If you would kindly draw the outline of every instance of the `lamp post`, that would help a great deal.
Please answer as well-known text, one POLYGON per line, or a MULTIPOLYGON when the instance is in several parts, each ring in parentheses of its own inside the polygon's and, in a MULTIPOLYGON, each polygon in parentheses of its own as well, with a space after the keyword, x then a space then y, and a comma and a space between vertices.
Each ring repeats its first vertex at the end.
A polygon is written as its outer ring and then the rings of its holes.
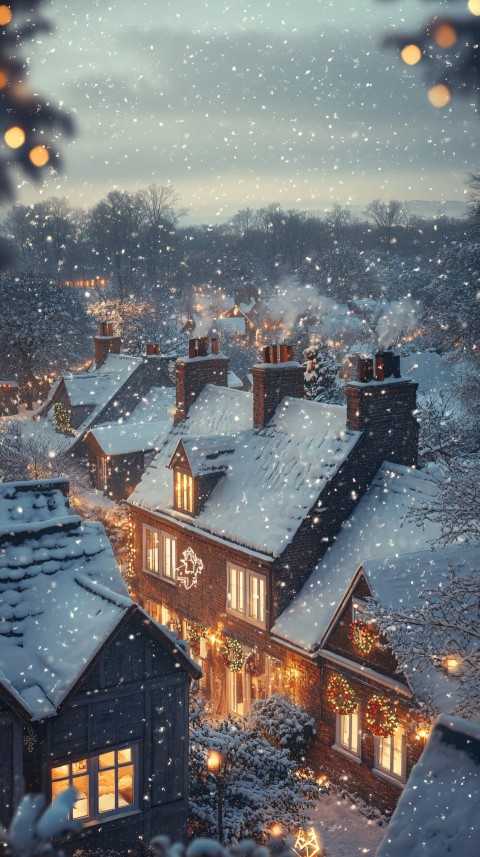
POLYGON ((207 758, 207 768, 215 777, 217 792, 217 808, 218 812, 217 821, 217 833, 220 845, 224 846, 223 825, 223 773, 222 769, 223 759, 221 752, 210 748, 207 758))

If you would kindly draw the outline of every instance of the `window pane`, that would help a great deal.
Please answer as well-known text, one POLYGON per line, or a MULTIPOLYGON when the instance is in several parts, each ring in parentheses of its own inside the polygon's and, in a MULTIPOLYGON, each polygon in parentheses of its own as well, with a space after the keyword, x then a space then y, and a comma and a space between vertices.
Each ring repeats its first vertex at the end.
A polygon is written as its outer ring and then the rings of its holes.
POLYGON ((402 763, 403 759, 403 728, 398 728, 394 734, 393 739, 394 748, 393 751, 393 765, 392 769, 394 774, 399 777, 401 777, 403 773, 403 767, 402 763))
POLYGON ((131 748, 126 748, 118 751, 118 763, 120 764, 130 762, 132 761, 132 752, 131 748))
POLYGON ((99 756, 99 767, 104 768, 113 767, 115 764, 115 753, 116 752, 112 751, 99 756))
POLYGON ((134 804, 133 803, 134 796, 133 793, 133 766, 129 765, 121 768, 118 773, 118 806, 120 807, 134 804))
POLYGON ((358 707, 350 716, 350 748, 353 753, 358 753, 358 707))
POLYGON ((52 780, 57 779, 68 777, 69 773, 69 766, 70 765, 66 764, 52 769, 51 776, 52 776, 52 780))
POLYGON ((113 810, 117 808, 116 802, 115 787, 116 772, 114 768, 110 770, 99 771, 98 780, 98 800, 99 812, 103 813, 113 810))
POLYGON ((390 735, 387 737, 383 737, 379 739, 380 743, 379 754, 379 763, 381 767, 389 771, 391 768, 391 748, 392 748, 390 735))
POLYGON ((73 777, 72 784, 76 789, 79 794, 79 796, 73 808, 72 815, 74 819, 81 818, 85 818, 89 816, 89 779, 87 775, 73 777))
POLYGON ((148 529, 146 531, 146 556, 145 558, 147 570, 158 573, 159 569, 159 534, 155 531, 148 529))

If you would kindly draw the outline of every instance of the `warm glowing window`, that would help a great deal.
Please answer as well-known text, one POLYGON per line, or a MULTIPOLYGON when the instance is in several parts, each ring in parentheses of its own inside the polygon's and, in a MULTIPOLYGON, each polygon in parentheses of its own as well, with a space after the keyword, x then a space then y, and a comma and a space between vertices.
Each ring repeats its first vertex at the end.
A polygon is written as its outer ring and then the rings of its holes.
POLYGON ((176 538, 168 534, 144 525, 143 534, 143 567, 145 571, 162 576, 171 580, 175 580, 176 574, 176 538))
POLYGON ((194 484, 192 476, 179 470, 175 470, 174 473, 175 495, 175 507, 183 511, 193 514, 194 508, 194 484))
POLYGON ((266 602, 266 584, 265 577, 257 574, 247 569, 229 564, 227 570, 227 611, 240 615, 250 621, 265 626, 266 602))
POLYGON ((337 715, 337 727, 336 742, 337 746, 359 757, 360 755, 359 720, 359 709, 357 705, 357 709, 353 713, 346 715, 337 715))
POLYGON ((376 765, 377 769, 403 781, 405 780, 405 742, 404 729, 399 726, 392 736, 382 737, 378 738, 376 742, 376 765))
POLYGON ((51 769, 51 781, 52 799, 73 785, 76 789, 79 795, 72 812, 72 818, 87 820, 100 820, 110 813, 120 813, 138 807, 137 787, 135 783, 136 747, 128 747, 118 750, 112 750, 96 756, 92 756, 75 762, 64 763, 51 769))

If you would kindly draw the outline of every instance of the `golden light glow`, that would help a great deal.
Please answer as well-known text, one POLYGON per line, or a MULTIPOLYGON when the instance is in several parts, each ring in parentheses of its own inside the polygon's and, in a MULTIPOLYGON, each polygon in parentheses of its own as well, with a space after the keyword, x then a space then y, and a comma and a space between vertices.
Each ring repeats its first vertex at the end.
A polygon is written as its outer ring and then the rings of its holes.
POLYGON ((6 5, 0 5, 0 26, 5 26, 11 21, 12 17, 12 13, 10 8, 6 5))
POLYGON ((455 29, 450 24, 442 24, 436 28, 434 32, 434 38, 438 45, 443 48, 448 48, 453 46, 457 39, 457 34, 455 29))
POLYGON ((451 94, 447 86, 443 84, 437 84, 429 90, 428 95, 429 101, 434 107, 441 108, 447 105, 451 99, 451 94))
POLYGON ((468 8, 471 13, 476 16, 480 16, 480 0, 468 0, 468 8))
POLYGON ((14 149, 18 148, 24 144, 26 138, 23 129, 18 126, 13 126, 7 130, 4 135, 4 139, 6 143, 9 147, 14 149))
POLYGON ((270 828, 270 832, 273 837, 279 837, 281 836, 283 832, 283 828, 281 824, 280 823, 276 823, 270 828))
POLYGON ((31 149, 29 153, 29 158, 33 165, 38 167, 42 167, 46 165, 49 160, 49 155, 48 151, 45 146, 39 145, 31 149))
POLYGON ((450 671, 454 671, 459 665, 459 660, 453 656, 447 656, 445 659, 445 664, 446 668, 450 671))
POLYGON ((420 49, 417 45, 413 44, 409 44, 404 47, 401 52, 401 57, 404 62, 408 65, 415 65, 420 61, 422 57, 422 53, 420 49))
POLYGON ((293 851, 300 857, 318 857, 321 853, 321 844, 313 827, 306 831, 299 829, 293 851))
POLYGON ((220 752, 216 750, 211 749, 208 753, 207 760, 207 769, 213 773, 218 773, 221 767, 222 761, 222 757, 220 752))
POLYGON ((7 86, 8 82, 8 78, 7 74, 3 71, 0 71, 0 89, 4 89, 7 86))

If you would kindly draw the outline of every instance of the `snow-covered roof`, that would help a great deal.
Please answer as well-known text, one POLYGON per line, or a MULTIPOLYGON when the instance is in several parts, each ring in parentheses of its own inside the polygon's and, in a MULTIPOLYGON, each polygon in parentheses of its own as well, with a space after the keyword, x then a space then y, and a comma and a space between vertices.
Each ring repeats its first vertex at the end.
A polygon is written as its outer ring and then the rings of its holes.
MULTIPOLYGON (((222 435, 218 436, 189 437, 183 438, 180 443, 184 450, 193 476, 207 475, 213 473, 226 472, 230 465, 231 458, 235 451, 236 442, 234 437, 222 435)), ((176 455, 175 454, 169 466, 174 467, 176 455)))
POLYGON ((176 390, 173 385, 172 387, 152 387, 144 397, 140 401, 126 421, 137 424, 143 422, 164 422, 172 419, 176 398, 176 390))
POLYGON ((230 317, 219 317, 212 321, 212 328, 223 331, 227 333, 233 333, 241 335, 245 335, 245 319, 241 314, 240 316, 230 317))
POLYGON ((388 826, 387 832, 376 853, 376 857, 441 857, 448 855, 457 855, 461 857, 477 857, 479 850, 478 834, 479 828, 478 820, 480 805, 480 726, 459 718, 440 715, 433 728, 421 757, 413 769, 388 826))
POLYGON ((233 435, 234 451, 229 457, 229 468, 213 490, 203 509, 191 522, 194 526, 254 550, 277 556, 285 549, 328 481, 336 472, 356 443, 360 435, 345 428, 346 410, 343 406, 326 405, 293 398, 284 399, 264 429, 255 432, 252 427, 252 395, 247 393, 208 385, 191 408, 187 420, 173 429, 129 500, 133 505, 174 516, 172 475, 168 467, 180 438, 192 437, 197 442, 202 435, 233 435))
POLYGON ((243 389, 243 383, 239 377, 232 371, 229 369, 227 374, 228 380, 228 387, 236 389, 243 389))
POLYGON ((322 559, 314 569, 298 594, 277 620, 272 630, 274 634, 310 652, 321 645, 336 610, 348 589, 358 568, 368 564, 368 560, 379 560, 430 549, 431 540, 441 534, 438 525, 426 521, 423 528, 405 517, 426 500, 433 497, 438 489, 435 483, 424 473, 396 464, 384 463, 365 494, 353 511, 322 559))
MULTIPOLYGON (((0 683, 23 707, 33 720, 53 716, 59 705, 128 611, 138 609, 129 597, 103 526, 99 523, 84 522, 72 512, 58 485, 66 480, 52 480, 42 487, 42 483, 9 483, 0 486, 0 546, 0 683)), ((173 646, 176 642, 166 629, 161 630, 173 646)))
POLYGON ((99 368, 94 368, 90 371, 69 373, 64 374, 64 381, 72 406, 91 405, 95 408, 103 407, 143 361, 141 357, 134 357, 123 354, 109 354, 99 368))
POLYGON ((96 427, 90 430, 85 439, 88 443, 88 436, 93 436, 105 454, 113 456, 154 449, 158 446, 161 440, 171 428, 172 420, 160 422, 132 423, 130 421, 119 424, 115 423, 96 427))

